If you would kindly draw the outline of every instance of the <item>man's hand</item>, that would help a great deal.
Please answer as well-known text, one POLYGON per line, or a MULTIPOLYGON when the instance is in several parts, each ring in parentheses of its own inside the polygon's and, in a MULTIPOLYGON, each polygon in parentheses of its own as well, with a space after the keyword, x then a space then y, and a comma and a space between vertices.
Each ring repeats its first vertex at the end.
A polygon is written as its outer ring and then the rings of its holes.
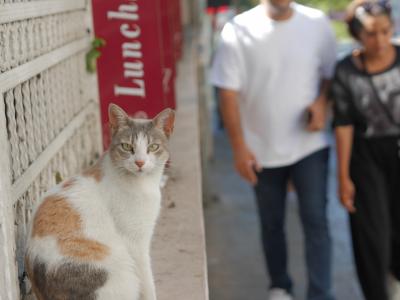
POLYGON ((234 162, 236 170, 239 172, 240 176, 253 185, 257 183, 256 171, 260 173, 261 168, 258 164, 254 155, 247 146, 242 132, 238 101, 238 92, 233 90, 225 89, 220 89, 219 92, 221 99, 221 111, 225 127, 227 130, 230 142, 232 146, 234 155, 234 162))
POLYGON ((348 212, 352 213, 356 212, 356 209, 354 205, 355 187, 352 181, 349 177, 342 177, 344 178, 339 178, 339 194, 340 200, 342 204, 348 211, 348 212))
POLYGON ((328 102, 326 98, 322 96, 321 96, 316 100, 315 100, 313 104, 309 106, 307 110, 308 116, 308 120, 307 129, 310 131, 319 131, 325 128, 327 116, 328 108, 328 102))
POLYGON ((235 167, 238 172, 240 176, 253 185, 257 185, 257 177, 256 172, 261 172, 262 168, 257 162, 255 157, 253 153, 249 150, 247 146, 243 145, 234 149, 234 161, 235 167))

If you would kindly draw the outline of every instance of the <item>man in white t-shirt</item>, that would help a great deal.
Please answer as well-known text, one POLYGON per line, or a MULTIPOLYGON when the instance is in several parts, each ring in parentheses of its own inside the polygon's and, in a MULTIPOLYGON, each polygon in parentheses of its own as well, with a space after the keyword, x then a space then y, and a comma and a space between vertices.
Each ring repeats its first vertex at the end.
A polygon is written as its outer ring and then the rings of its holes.
POLYGON ((288 180, 292 180, 298 195, 300 214, 305 234, 305 247, 308 276, 308 300, 333 300, 331 288, 331 243, 326 212, 327 202, 327 187, 328 137, 325 128, 328 104, 326 94, 336 61, 336 43, 329 21, 322 12, 295 3, 290 0, 265 0, 258 6, 237 16, 225 26, 221 34, 221 40, 214 59, 211 75, 211 82, 219 88, 221 111, 233 150, 235 166, 240 175, 254 186, 260 215, 264 252, 271 281, 270 290, 270 299, 292 299, 292 281, 287 270, 287 253, 284 229, 285 202, 288 180))

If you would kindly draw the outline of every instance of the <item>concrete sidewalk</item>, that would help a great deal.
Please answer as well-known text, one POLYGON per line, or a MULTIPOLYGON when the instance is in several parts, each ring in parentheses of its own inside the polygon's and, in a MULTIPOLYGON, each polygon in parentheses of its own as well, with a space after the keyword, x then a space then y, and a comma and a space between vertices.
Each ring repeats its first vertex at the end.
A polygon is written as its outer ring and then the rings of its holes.
MULTIPOLYGON (((240 179, 233 168, 231 151, 224 132, 219 131, 215 135, 215 158, 208 175, 208 183, 214 196, 207 203, 205 210, 205 217, 209 276, 210 300, 267 300, 268 279, 264 269, 264 262, 261 248, 258 218, 252 189, 240 179)), ((347 216, 339 204, 336 195, 336 185, 334 175, 334 164, 332 160, 329 177, 329 215, 334 247, 333 267, 334 287, 337 300, 361 300, 362 298, 355 274, 348 227, 347 216)), ((304 264, 303 235, 297 212, 297 203, 295 194, 291 193, 288 197, 287 216, 287 225, 286 229, 289 247, 289 255, 290 272, 293 278, 295 286, 295 300, 305 300, 306 286, 306 280, 304 264)))

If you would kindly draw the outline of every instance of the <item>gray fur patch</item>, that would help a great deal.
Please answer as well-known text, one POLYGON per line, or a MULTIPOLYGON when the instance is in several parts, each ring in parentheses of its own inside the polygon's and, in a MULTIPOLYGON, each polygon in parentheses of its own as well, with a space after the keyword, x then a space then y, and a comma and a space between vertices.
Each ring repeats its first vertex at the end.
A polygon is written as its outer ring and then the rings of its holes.
POLYGON ((113 142, 118 145, 121 141, 125 142, 129 142, 133 143, 138 137, 139 134, 142 133, 148 137, 148 141, 155 140, 159 140, 163 144, 167 143, 167 139, 165 135, 161 130, 156 127, 152 121, 146 120, 140 122, 136 121, 136 123, 133 119, 129 119, 127 125, 119 129, 117 133, 113 136, 113 142))
POLYGON ((150 144, 154 142, 160 144, 160 148, 153 154, 160 159, 163 156, 168 156, 168 140, 163 131, 155 126, 154 122, 150 120, 140 120, 128 119, 126 124, 118 129, 112 138, 112 143, 110 147, 110 154, 112 161, 118 165, 123 161, 129 159, 132 154, 128 152, 124 151, 120 148, 121 143, 127 143, 135 146, 136 141, 138 138, 139 134, 143 134, 147 139, 147 143, 150 144))
POLYGON ((39 299, 48 300, 96 300, 96 290, 103 286, 106 283, 108 275, 106 271, 94 267, 88 264, 84 264, 64 263, 55 270, 47 270, 46 264, 35 261, 33 268, 33 280, 32 284, 35 285, 37 290, 42 295, 37 295, 39 299))

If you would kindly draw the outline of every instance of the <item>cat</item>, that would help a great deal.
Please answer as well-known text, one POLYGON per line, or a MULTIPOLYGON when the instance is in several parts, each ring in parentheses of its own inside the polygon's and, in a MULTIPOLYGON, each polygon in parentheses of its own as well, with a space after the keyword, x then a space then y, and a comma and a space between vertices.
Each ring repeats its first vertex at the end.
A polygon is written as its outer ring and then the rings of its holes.
POLYGON ((160 209, 161 196, 160 183, 165 165, 169 157, 168 142, 173 130, 175 115, 173 109, 165 109, 152 120, 132 119, 121 108, 114 104, 109 105, 109 120, 111 131, 111 145, 95 165, 80 174, 62 182, 47 192, 35 208, 30 226, 25 257, 25 267, 32 286, 32 290, 38 300, 156 300, 155 286, 151 267, 150 250, 151 240, 160 209))

